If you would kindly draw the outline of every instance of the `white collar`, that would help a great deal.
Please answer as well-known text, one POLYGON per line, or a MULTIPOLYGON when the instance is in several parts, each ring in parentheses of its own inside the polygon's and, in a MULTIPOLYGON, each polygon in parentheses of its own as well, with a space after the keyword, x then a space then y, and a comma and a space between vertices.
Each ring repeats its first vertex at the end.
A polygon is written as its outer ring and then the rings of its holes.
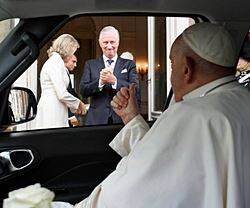
POLYGON ((222 86, 230 83, 236 81, 236 79, 234 75, 230 75, 213 81, 206 84, 190 92, 183 96, 183 100, 192 99, 192 98, 201 97, 205 96, 210 93, 213 92, 217 91, 217 87, 218 88, 222 86))
MULTIPOLYGON (((110 58, 106 57, 103 53, 103 59, 105 64, 106 63, 108 59, 109 61, 110 59, 110 58)), ((115 64, 118 57, 117 53, 113 58, 111 58, 112 61, 113 60, 115 64)))

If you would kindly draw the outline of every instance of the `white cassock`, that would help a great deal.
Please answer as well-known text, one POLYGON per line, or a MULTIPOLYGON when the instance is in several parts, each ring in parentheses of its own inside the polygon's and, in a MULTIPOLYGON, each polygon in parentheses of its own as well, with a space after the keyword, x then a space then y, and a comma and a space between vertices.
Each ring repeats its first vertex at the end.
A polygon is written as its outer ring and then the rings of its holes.
POLYGON ((113 149, 123 157, 117 166, 116 170, 109 175, 100 185, 95 188, 91 195, 76 206, 83 208, 164 208, 250 208, 250 102, 250 93, 235 81, 233 75, 212 82, 195 90, 184 96, 183 101, 171 105, 154 124, 148 132, 147 123, 138 115, 126 125, 110 144, 113 149))
POLYGON ((46 128, 65 127, 69 126, 68 123, 68 108, 70 108, 72 112, 76 111, 80 102, 80 100, 68 92, 67 89, 69 82, 69 78, 67 69, 64 64, 63 60, 59 54, 55 52, 53 52, 52 56, 46 61, 42 68, 40 76, 41 89, 42 93, 41 92, 41 97, 38 104, 37 115, 35 121, 35 128, 46 128))

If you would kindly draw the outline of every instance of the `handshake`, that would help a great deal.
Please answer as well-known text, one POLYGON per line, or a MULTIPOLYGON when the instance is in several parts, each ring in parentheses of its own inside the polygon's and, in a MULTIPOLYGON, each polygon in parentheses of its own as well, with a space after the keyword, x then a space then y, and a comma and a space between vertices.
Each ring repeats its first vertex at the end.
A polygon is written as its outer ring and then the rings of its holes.
POLYGON ((81 101, 80 102, 78 106, 78 108, 75 113, 79 115, 85 115, 87 113, 87 109, 85 104, 81 101))
POLYGON ((103 69, 102 69, 100 73, 100 81, 102 85, 107 84, 115 84, 117 80, 113 73, 113 68, 111 67, 107 67, 103 69))

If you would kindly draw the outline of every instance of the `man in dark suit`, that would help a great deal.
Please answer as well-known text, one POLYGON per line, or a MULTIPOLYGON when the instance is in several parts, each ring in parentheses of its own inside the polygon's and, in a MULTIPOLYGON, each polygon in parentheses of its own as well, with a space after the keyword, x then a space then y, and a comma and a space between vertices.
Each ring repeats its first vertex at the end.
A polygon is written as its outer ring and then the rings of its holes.
MULTIPOLYGON (((64 62, 65 66, 68 70, 67 72, 69 77, 69 84, 67 90, 70 93, 75 97, 79 99, 80 99, 78 95, 75 91, 72 85, 69 72, 72 72, 75 68, 77 65, 77 57, 74 55, 70 55, 72 56, 67 56, 64 58, 64 62)), ((76 115, 73 113, 68 109, 68 115, 69 125, 70 127, 77 126, 79 125, 79 121, 81 117, 80 115, 76 115)))
POLYGON ((137 99, 139 104, 140 102, 139 81, 138 80, 135 63, 131 60, 125 59, 118 57, 117 52, 119 44, 119 34, 118 30, 111 26, 107 26, 102 29, 99 36, 99 44, 103 52, 103 55, 97 59, 88 60, 85 64, 80 84, 80 89, 81 95, 85 98, 90 97, 90 107, 87 115, 86 124, 87 125, 105 124, 122 123, 121 118, 115 113, 111 107, 110 103, 114 95, 119 91, 121 87, 128 87, 132 83, 136 83, 137 95, 137 99))

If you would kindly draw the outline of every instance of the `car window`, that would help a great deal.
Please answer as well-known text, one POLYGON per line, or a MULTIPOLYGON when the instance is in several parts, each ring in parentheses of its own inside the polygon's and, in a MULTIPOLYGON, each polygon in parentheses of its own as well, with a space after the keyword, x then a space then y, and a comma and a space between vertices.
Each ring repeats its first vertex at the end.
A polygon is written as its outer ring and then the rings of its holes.
MULTIPOLYGON (((128 52, 132 54, 139 85, 140 108, 140 112, 145 119, 150 121, 157 119, 164 109, 167 95, 171 89, 170 78, 170 63, 169 59, 170 47, 173 41, 185 28, 194 23, 193 17, 158 17, 136 16, 81 16, 73 19, 69 22, 56 33, 40 51, 39 57, 33 64, 13 85, 26 87, 32 90, 38 101, 38 115, 41 103, 41 80, 48 82, 46 73, 41 72, 43 67, 48 58, 47 52, 51 45, 53 40, 63 34, 71 34, 78 42, 80 47, 76 52, 77 64, 75 69, 69 73, 70 80, 72 87, 79 97, 86 105, 88 112, 86 115, 76 116, 78 123, 76 126, 94 125, 107 124, 102 122, 88 123, 88 117, 91 111, 98 111, 98 114, 102 114, 104 109, 98 109, 98 102, 99 97, 88 96, 83 96, 81 92, 80 85, 87 61, 91 59, 97 59, 103 55, 102 51, 99 45, 99 32, 104 26, 111 25, 118 29, 120 34, 120 39, 118 51, 118 55, 130 60, 131 58, 127 53, 123 54, 123 52, 128 52)), ((35 120, 27 123, 15 126, 11 129, 17 131, 33 129, 39 129, 42 127, 37 125, 37 117, 35 120)), ((43 118, 48 120, 53 119, 60 120, 60 113, 53 114, 46 112, 43 118)), ((127 79, 128 69, 126 64, 121 71, 119 76, 127 79)), ((56 127, 64 127, 52 125, 45 128, 56 127)), ((94 76, 92 71, 88 76, 94 76)), ((49 97, 44 102, 48 104, 49 97)), ((106 101, 104 100, 99 102, 101 104, 106 101)), ((49 105, 55 105, 52 101, 49 105)))
POLYGON ((9 19, 1 21, 0 22, 0 42, 2 42, 2 40, 6 37, 8 33, 12 30, 19 20, 20 19, 15 18, 17 19, 9 19))

